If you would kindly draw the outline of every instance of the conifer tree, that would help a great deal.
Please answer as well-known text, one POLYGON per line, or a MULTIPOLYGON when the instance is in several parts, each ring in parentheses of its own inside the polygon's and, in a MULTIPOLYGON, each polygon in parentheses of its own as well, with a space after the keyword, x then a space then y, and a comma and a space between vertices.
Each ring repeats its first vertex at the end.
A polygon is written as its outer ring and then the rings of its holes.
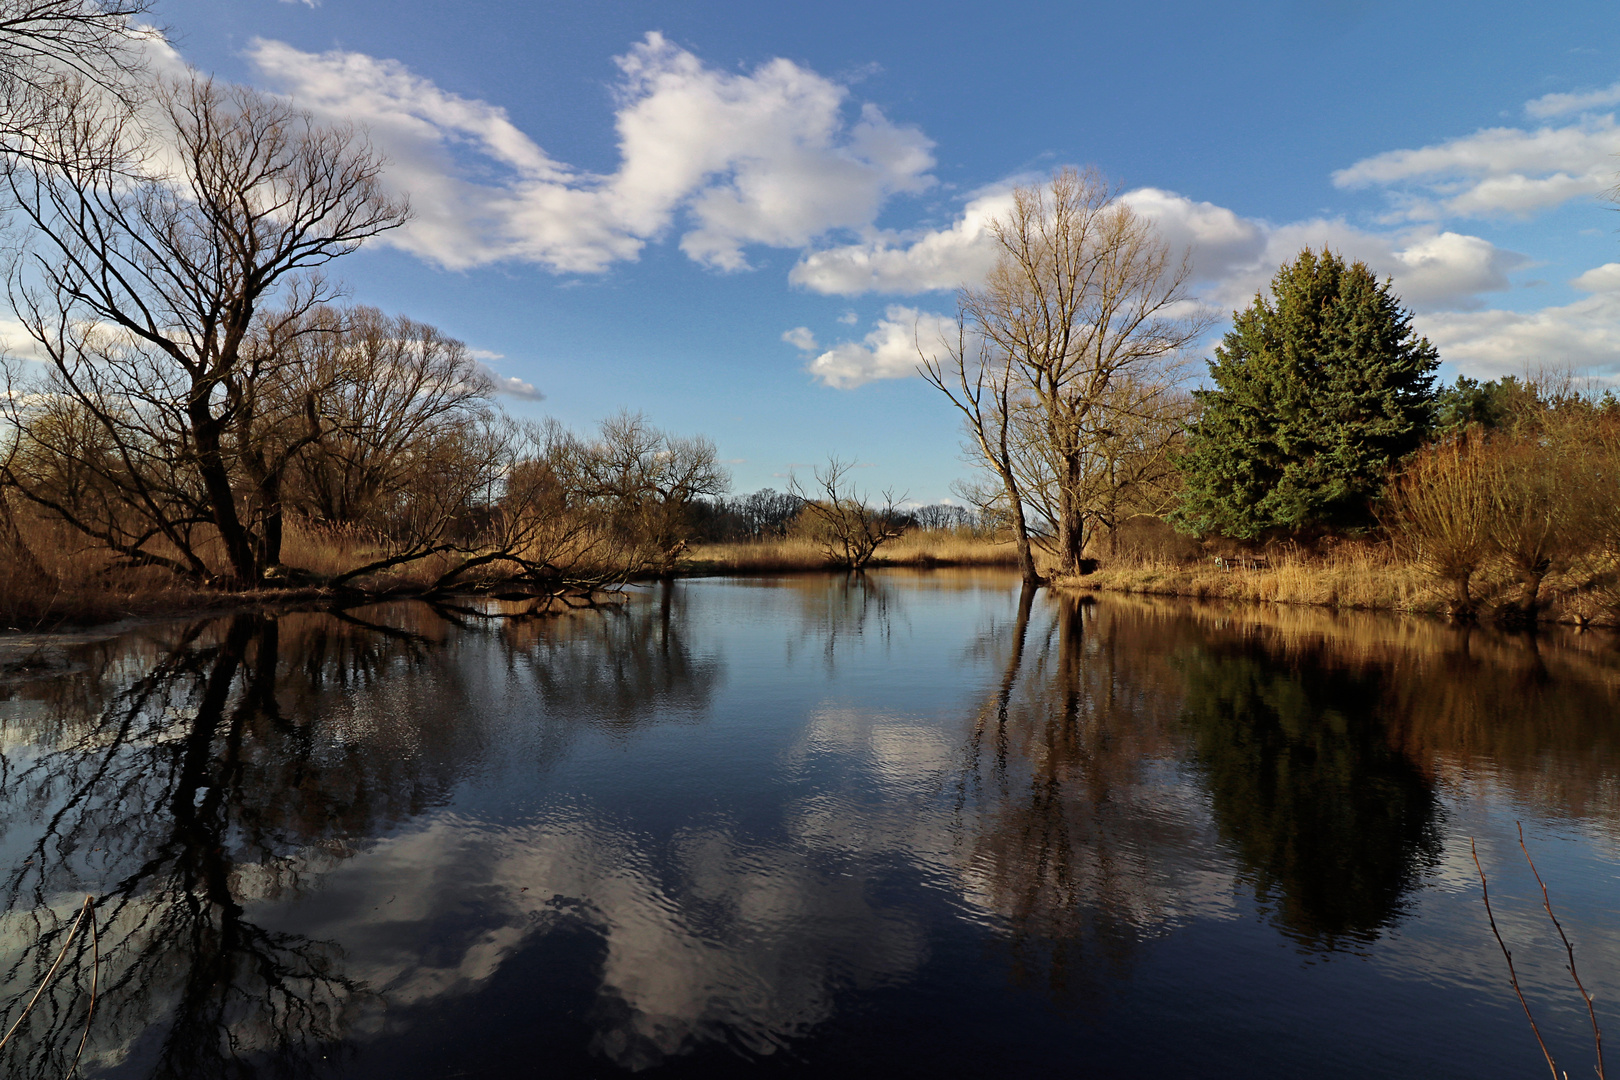
POLYGON ((1432 424, 1437 349, 1412 331, 1410 311, 1402 308, 1387 279, 1381 284, 1362 262, 1346 263, 1340 255, 1307 249, 1273 276, 1270 299, 1258 294, 1246 310, 1234 314, 1234 324, 1208 364, 1212 388, 1195 391, 1201 414, 1188 430, 1188 449, 1179 462, 1187 485, 1175 522, 1191 531, 1249 538, 1271 529, 1352 528, 1371 524, 1370 505, 1391 468, 1423 442, 1432 424))

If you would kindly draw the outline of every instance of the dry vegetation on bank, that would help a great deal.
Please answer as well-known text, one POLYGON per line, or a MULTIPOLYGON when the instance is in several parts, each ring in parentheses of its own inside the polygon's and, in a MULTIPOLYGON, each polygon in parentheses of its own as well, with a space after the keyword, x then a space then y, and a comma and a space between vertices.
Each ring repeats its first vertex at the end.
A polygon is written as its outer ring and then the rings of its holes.
MULTIPOLYGON (((200 585, 158 568, 119 567, 114 557, 63 524, 21 511, 12 515, 10 528, 0 522, 0 632, 99 624, 135 617, 151 617, 341 595, 311 582, 325 581, 378 553, 375 544, 357 533, 292 525, 284 539, 285 559, 305 574, 307 583, 243 591, 200 585)), ((679 555, 674 571, 677 576, 810 572, 840 569, 823 544, 806 536, 725 543, 696 543, 679 555)), ((967 530, 915 529, 884 545, 871 563, 872 567, 1013 566, 1017 559, 1009 542, 967 530)), ((382 570, 358 583, 371 598, 425 593, 464 555, 445 553, 382 570)), ((471 573, 462 584, 471 591, 492 585, 471 573)))
MULTIPOLYGON (((683 575, 807 572, 840 569, 837 561, 820 542, 805 536, 725 543, 699 543, 682 554, 677 571, 683 575)), ((912 530, 880 547, 868 565, 872 567, 895 566, 914 567, 988 565, 1017 566, 1017 553, 1008 539, 954 530, 912 530)))
MULTIPOLYGON (((1214 600, 1320 606, 1331 609, 1441 615, 1454 614, 1455 607, 1450 585, 1416 562, 1401 558, 1387 543, 1344 543, 1322 554, 1282 548, 1256 562, 1225 558, 1224 565, 1211 556, 1172 560, 1150 557, 1126 556, 1107 561, 1094 574, 1056 579, 1055 584, 1068 589, 1214 600)), ((1535 621, 1576 625, 1620 626, 1620 562, 1610 560, 1600 565, 1567 566, 1551 571, 1543 581, 1535 621)), ((1496 567, 1475 578, 1476 609, 1492 621, 1520 621, 1517 598, 1523 585, 1509 568, 1496 567)))

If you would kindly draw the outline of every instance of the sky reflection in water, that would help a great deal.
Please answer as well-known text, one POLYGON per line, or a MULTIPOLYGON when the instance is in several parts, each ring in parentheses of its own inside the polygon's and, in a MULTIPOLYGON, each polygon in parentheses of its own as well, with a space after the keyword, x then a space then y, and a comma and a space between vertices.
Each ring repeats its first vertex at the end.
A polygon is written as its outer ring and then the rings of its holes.
MULTIPOLYGON (((1521 818, 1600 1004, 1620 998, 1620 919, 1616 912, 1620 657, 1602 636, 1517 638, 1414 620, 1021 594, 1000 572, 882 573, 859 578, 695 581, 650 590, 619 609, 538 622, 488 621, 413 604, 146 628, 116 639, 49 647, 42 672, 12 667, 0 687, 0 999, 7 1028, 60 949, 83 895, 97 896, 101 994, 82 1068, 104 1077, 598 1075, 629 1069, 698 1077, 781 1069, 801 1074, 963 1075, 1082 1068, 1092 1075, 1525 1075, 1540 1064, 1485 924, 1467 839, 1477 835, 1515 961, 1564 1069, 1589 1068, 1590 1041, 1513 836, 1521 818)), ((83 1031, 92 943, 76 938, 50 991, 3 1053, 16 1076, 62 1076, 83 1031)))

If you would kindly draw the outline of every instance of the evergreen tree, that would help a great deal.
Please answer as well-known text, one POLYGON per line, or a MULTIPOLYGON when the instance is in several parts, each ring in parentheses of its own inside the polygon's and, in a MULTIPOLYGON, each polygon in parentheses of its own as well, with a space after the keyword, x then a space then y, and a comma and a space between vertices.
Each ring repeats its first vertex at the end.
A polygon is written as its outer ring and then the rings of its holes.
POLYGON ((1188 449, 1179 461, 1187 487, 1174 521, 1191 531, 1247 538, 1277 527, 1296 530, 1312 526, 1351 528, 1370 524, 1370 504, 1390 469, 1422 443, 1432 424, 1436 348, 1411 330, 1411 315, 1362 262, 1348 264, 1334 252, 1305 250, 1273 277, 1270 300, 1258 294, 1251 306, 1238 313, 1209 365, 1212 388, 1195 391, 1201 415, 1188 429, 1188 449))

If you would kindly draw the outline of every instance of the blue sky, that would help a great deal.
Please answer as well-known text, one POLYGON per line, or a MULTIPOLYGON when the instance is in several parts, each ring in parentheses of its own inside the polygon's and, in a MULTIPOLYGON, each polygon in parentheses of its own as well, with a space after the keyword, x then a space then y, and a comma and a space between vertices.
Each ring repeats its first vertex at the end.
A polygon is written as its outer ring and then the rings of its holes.
POLYGON ((185 64, 290 96, 319 115, 362 123, 393 162, 389 182, 413 197, 413 225, 337 266, 353 299, 432 322, 470 344, 514 390, 510 410, 584 427, 622 407, 642 411, 663 428, 713 437, 740 493, 775 485, 833 452, 863 461, 862 481, 933 502, 965 473, 953 411, 909 372, 911 326, 953 311, 952 291, 987 265, 980 224, 1014 184, 1066 164, 1098 166, 1196 262, 1198 296, 1225 312, 1240 305, 1303 245, 1328 243, 1393 278, 1452 373, 1494 375, 1547 365, 1620 376, 1620 218, 1602 196, 1620 174, 1620 13, 1610 4, 1308 2, 1071 4, 611 2, 556 4, 237 0, 160 0, 156 12, 185 64))

